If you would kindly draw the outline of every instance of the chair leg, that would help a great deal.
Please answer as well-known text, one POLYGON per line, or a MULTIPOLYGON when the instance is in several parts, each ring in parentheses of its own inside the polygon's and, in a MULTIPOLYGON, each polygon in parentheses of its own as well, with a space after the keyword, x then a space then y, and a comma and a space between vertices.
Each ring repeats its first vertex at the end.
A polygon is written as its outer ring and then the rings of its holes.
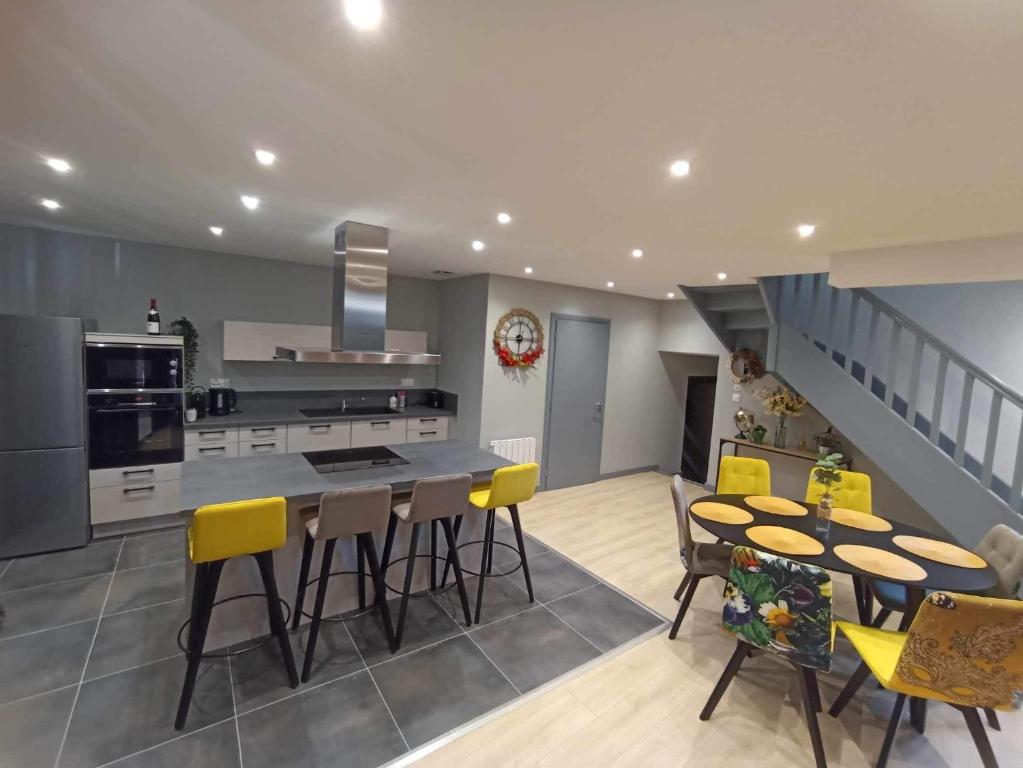
POLYGON ((367 604, 366 599, 365 558, 365 551, 363 539, 357 535, 356 541, 357 581, 358 600, 359 610, 365 609, 367 604))
POLYGON ((455 536, 450 518, 443 518, 439 520, 445 536, 448 549, 451 554, 453 568, 460 599, 462 605, 466 626, 471 626, 471 620, 469 603, 465 587, 463 575, 455 542, 455 536))
POLYGON ((435 519, 430 521, 430 590, 437 590, 437 531, 438 521, 435 519))
MULTIPOLYGON (((534 594, 528 564, 523 534, 517 505, 511 505, 509 508, 515 534, 524 577, 530 602, 534 602, 534 594)), ((493 541, 491 543, 491 558, 492 560, 493 541)), ((492 539, 493 537, 493 527, 492 529, 492 539)))
POLYGON ((486 519, 482 550, 481 561, 478 579, 477 597, 475 611, 475 623, 479 625, 481 616, 481 611, 489 549, 489 544, 494 535, 495 510, 488 510, 486 519))
POLYGON ((819 694, 815 670, 801 666, 797 671, 800 678, 804 712, 806 719, 817 768, 826 768, 827 763, 817 717, 819 709, 819 694))
POLYGON ((702 577, 698 576, 693 576, 690 580, 688 587, 679 607, 679 609, 669 633, 669 639, 674 640, 676 637, 680 627, 702 577))
POLYGON ((891 614, 893 610, 883 607, 882 607, 874 618, 870 623, 870 626, 874 628, 881 628, 891 614))
POLYGON ((738 671, 743 661, 747 656, 747 645, 739 640, 733 653, 715 687, 699 716, 701 720, 705 721, 709 719, 734 676, 738 671))
POLYGON ((307 586, 308 578, 315 541, 311 535, 306 531, 304 539, 297 592, 293 611, 292 624, 292 629, 297 629, 301 620, 307 586))
POLYGON ((677 601, 679 600, 685 590, 688 586, 692 576, 688 573, 683 577, 674 595, 674 599, 677 601))
POLYGON ((383 583, 383 577, 377 557, 373 540, 371 533, 358 534, 365 541, 363 546, 374 587, 376 604, 380 612, 388 645, 392 653, 397 652, 397 646, 390 614, 386 598, 386 589, 383 583))
MULTIPOLYGON (((448 573, 452 563, 451 551, 449 549, 449 552, 446 556, 440 585, 443 589, 446 585, 448 573)), ((454 539, 457 545, 457 541, 463 519, 463 515, 459 515, 455 517, 453 528, 454 539)))
POLYGON ((175 721, 175 729, 181 731, 184 727, 188 713, 203 651, 210 618, 223 565, 223 560, 197 565, 194 579, 191 612, 191 622, 189 627, 188 640, 187 666, 175 721))
POLYGON ((486 546, 486 572, 488 576, 492 575, 493 569, 494 534, 496 530, 496 509, 489 511, 493 518, 491 525, 492 534, 486 546))
POLYGON ((281 607, 274 571, 273 556, 272 550, 254 555, 260 570, 266 596, 269 621, 272 633, 277 637, 291 688, 298 688, 299 681, 289 636, 281 607))
POLYGON ((328 582, 337 539, 325 540, 322 556, 319 579, 317 585, 314 608, 307 640, 304 660, 301 678, 302 682, 308 682, 310 675, 321 622, 328 582))
POLYGON ((418 551, 418 543, 421 523, 414 523, 412 528, 403 591, 401 597, 395 640, 398 647, 401 645, 407 609, 413 578, 415 562, 418 551))
POLYGON ((853 575, 852 579, 858 618, 860 624, 863 625, 869 624, 870 620, 870 616, 866 612, 866 608, 865 585, 861 577, 853 575))
POLYGON ((829 714, 833 717, 838 717, 848 703, 871 673, 867 664, 862 662, 850 678, 834 702, 829 710, 829 714))
POLYGON ((989 727, 997 731, 1001 731, 1000 723, 996 711, 990 708, 985 708, 984 711, 989 727))
POLYGON ((907 696, 900 693, 897 696, 887 728, 881 751, 876 764, 876 768, 885 768, 889 754, 894 738, 899 726, 903 709, 907 696))
POLYGON ((998 764, 983 724, 976 709, 967 707, 959 707, 963 715, 982 761, 983 768, 998 768, 998 764))

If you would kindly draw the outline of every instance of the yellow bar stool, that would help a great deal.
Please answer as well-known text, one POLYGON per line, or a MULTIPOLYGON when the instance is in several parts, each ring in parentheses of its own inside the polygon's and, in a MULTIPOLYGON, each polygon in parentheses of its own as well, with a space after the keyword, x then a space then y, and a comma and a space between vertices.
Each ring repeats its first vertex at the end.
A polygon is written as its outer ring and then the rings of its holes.
POLYGON ((197 509, 188 532, 189 557, 196 566, 187 647, 188 664, 174 727, 180 731, 185 725, 203 652, 219 581, 225 562, 232 558, 250 555, 257 561, 264 587, 271 630, 278 640, 291 687, 297 688, 299 681, 275 580, 272 551, 284 545, 286 538, 286 502, 284 498, 276 497, 209 505, 197 509))

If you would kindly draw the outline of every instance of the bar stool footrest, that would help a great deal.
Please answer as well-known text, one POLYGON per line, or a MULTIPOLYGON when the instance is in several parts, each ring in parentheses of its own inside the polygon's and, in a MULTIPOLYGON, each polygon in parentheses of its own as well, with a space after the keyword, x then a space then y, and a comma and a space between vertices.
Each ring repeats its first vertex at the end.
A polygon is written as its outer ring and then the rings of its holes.
MULTIPOLYGON (((320 622, 327 623, 341 622, 358 617, 376 610, 376 606, 372 605, 353 613, 348 611, 343 616, 327 617, 321 617, 320 622)), ((372 576, 368 572, 360 570, 342 570, 329 573, 328 578, 340 575, 362 575, 372 580, 372 576)), ((309 619, 313 619, 313 614, 305 611, 301 608, 296 607, 300 615, 309 619)), ((321 577, 317 577, 305 583, 306 588, 313 584, 318 583, 321 577)), ((285 625, 289 623, 291 616, 289 612, 289 619, 285 621, 285 625)))
MULTIPOLYGON (((231 658, 264 645, 277 639, 272 632, 259 643, 246 646, 243 650, 228 652, 213 652, 203 653, 200 658, 205 659, 216 659, 231 658)), ((214 609, 218 605, 240 599, 257 597, 267 599, 267 593, 246 593, 216 600, 213 604, 214 609)), ((176 644, 183 654, 188 658, 188 650, 182 642, 182 635, 192 622, 190 617, 179 628, 176 638, 176 644)), ((292 616, 292 608, 287 601, 279 597, 279 602, 287 609, 283 625, 287 626, 292 616)))
MULTIPOLYGON (((496 571, 486 574, 486 578, 511 575, 522 568, 522 562, 521 555, 518 564, 512 569, 505 571, 496 571)), ((515 545, 494 540, 493 544, 496 546, 501 546, 509 549, 519 555, 518 549, 515 545)), ((459 551, 464 547, 474 544, 483 544, 483 539, 466 541, 458 546, 459 551)), ((463 573, 473 576, 480 576, 479 572, 471 570, 463 564, 462 569, 463 573)))

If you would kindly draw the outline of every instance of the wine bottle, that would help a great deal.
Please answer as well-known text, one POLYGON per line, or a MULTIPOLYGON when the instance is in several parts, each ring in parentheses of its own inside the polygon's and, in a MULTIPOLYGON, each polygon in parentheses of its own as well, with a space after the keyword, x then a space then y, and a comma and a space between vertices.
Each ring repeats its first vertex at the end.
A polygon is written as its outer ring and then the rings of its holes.
POLYGON ((149 335, 158 335, 161 333, 160 324, 160 317, 155 298, 151 298, 150 303, 150 307, 147 314, 146 328, 149 335))

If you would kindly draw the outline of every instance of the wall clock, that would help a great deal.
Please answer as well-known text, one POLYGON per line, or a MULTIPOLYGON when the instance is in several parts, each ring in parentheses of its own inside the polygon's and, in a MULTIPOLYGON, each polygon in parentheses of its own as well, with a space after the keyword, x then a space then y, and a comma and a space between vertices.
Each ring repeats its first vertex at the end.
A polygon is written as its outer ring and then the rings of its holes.
POLYGON ((501 317, 496 326, 493 337, 493 347, 502 367, 515 368, 532 368, 544 352, 544 338, 542 326, 536 315, 527 310, 518 308, 511 310, 501 317))

